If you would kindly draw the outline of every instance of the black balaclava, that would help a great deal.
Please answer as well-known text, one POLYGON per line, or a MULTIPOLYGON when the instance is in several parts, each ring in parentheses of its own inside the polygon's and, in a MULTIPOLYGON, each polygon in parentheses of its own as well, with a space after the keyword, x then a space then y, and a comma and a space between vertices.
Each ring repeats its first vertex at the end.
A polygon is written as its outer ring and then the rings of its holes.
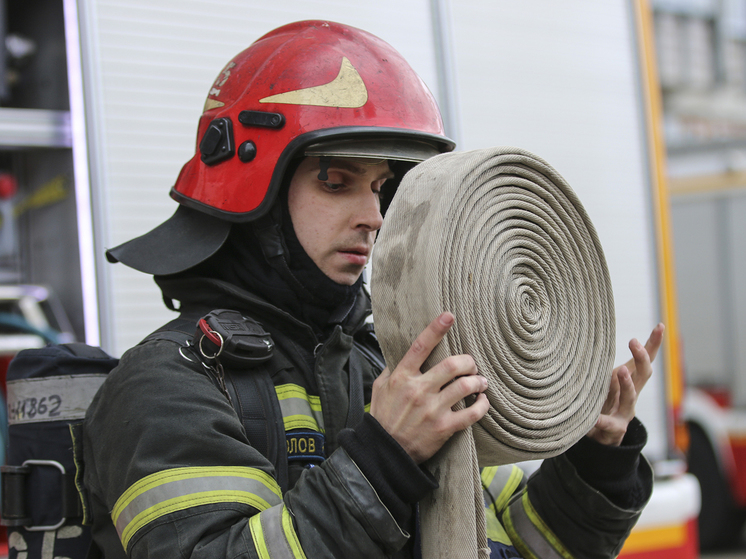
POLYGON ((362 284, 362 276, 351 286, 336 283, 320 270, 303 248, 297 237, 290 217, 287 200, 290 179, 300 161, 289 167, 276 204, 266 219, 279 225, 274 234, 279 235, 284 254, 281 259, 268 259, 265 255, 256 223, 234 224, 225 243, 215 254, 200 264, 182 273, 180 277, 205 277, 222 280, 255 294, 283 310, 311 325, 318 334, 325 336, 331 326, 340 322, 345 318, 353 306, 362 284))

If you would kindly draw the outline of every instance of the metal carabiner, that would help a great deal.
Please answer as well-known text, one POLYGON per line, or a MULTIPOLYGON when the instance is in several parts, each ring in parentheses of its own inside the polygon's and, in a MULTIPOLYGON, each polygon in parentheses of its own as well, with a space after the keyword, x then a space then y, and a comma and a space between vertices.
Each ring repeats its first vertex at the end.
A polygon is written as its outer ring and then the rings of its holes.
POLYGON ((202 356, 210 360, 218 358, 222 352, 224 344, 223 336, 217 332, 212 329, 209 333, 213 334, 219 338, 220 342, 217 352, 211 356, 207 355, 204 350, 202 344, 205 337, 209 338, 207 333, 204 333, 199 342, 199 350, 202 356))

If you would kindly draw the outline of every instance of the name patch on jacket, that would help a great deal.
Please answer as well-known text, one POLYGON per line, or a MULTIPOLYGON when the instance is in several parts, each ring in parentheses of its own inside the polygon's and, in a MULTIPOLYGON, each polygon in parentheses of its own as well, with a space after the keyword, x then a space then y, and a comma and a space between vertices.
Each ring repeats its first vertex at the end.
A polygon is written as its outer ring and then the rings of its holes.
POLYGON ((311 431, 296 431, 291 433, 286 433, 287 451, 288 461, 301 460, 305 461, 314 460, 322 461, 325 459, 324 450, 324 435, 320 433, 311 431))

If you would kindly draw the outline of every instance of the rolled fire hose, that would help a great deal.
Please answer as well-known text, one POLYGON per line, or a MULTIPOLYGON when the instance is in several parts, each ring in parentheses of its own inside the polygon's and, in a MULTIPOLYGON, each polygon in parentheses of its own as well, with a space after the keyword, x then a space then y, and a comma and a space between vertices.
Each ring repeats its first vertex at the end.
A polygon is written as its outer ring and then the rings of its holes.
POLYGON ((423 558, 487 558, 484 507, 478 467, 551 457, 566 451, 594 426, 608 392, 615 347, 615 322, 611 281, 597 233, 574 191, 552 167, 537 156, 517 148, 501 147, 444 154, 419 164, 405 176, 389 208, 373 252, 371 290, 376 330, 387 365, 392 371, 424 328, 443 311, 453 312, 457 321, 421 368, 424 372, 450 355, 469 354, 475 359, 479 373, 488 379, 489 412, 478 424, 453 436, 426 465, 439 482, 439 488, 420 504, 423 558))

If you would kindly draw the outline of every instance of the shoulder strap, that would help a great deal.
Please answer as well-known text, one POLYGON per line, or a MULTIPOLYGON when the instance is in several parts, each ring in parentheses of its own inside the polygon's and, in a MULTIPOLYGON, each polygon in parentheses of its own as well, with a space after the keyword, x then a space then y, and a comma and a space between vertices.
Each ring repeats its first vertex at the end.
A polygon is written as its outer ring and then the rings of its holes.
POLYGON ((357 426, 363 420, 364 412, 364 397, 362 371, 362 366, 360 362, 362 358, 360 354, 355 350, 357 346, 353 345, 351 349, 348 363, 349 377, 349 393, 348 412, 346 426, 350 428, 357 426))
MULTIPOLYGON (((237 370, 231 367, 225 368, 226 387, 230 396, 230 402, 243 425, 249 442, 274 465, 278 482, 283 492, 288 488, 288 468, 283 417, 279 402, 271 377, 269 367, 262 363, 248 369, 237 370)), ((200 317, 182 317, 170 322, 160 329, 147 336, 143 341, 160 340, 168 340, 185 348, 192 340, 200 317)), ((215 385, 215 378, 208 376, 215 385)))
POLYGON ((185 345, 192 340, 196 329, 196 324, 200 317, 189 317, 181 316, 169 322, 143 339, 143 342, 157 340, 167 340, 172 341, 180 345, 185 345))
POLYGON ((288 465, 284 423, 279 401, 267 364, 263 363, 251 369, 238 370, 230 368, 225 370, 228 390, 232 397, 234 407, 243 425, 251 445, 272 462, 275 468, 277 481, 284 493, 288 487, 288 465))
POLYGON ((382 356, 380 346, 374 331, 372 324, 365 324, 355 336, 355 345, 368 360, 372 364, 377 367, 382 371, 386 366, 382 356))

